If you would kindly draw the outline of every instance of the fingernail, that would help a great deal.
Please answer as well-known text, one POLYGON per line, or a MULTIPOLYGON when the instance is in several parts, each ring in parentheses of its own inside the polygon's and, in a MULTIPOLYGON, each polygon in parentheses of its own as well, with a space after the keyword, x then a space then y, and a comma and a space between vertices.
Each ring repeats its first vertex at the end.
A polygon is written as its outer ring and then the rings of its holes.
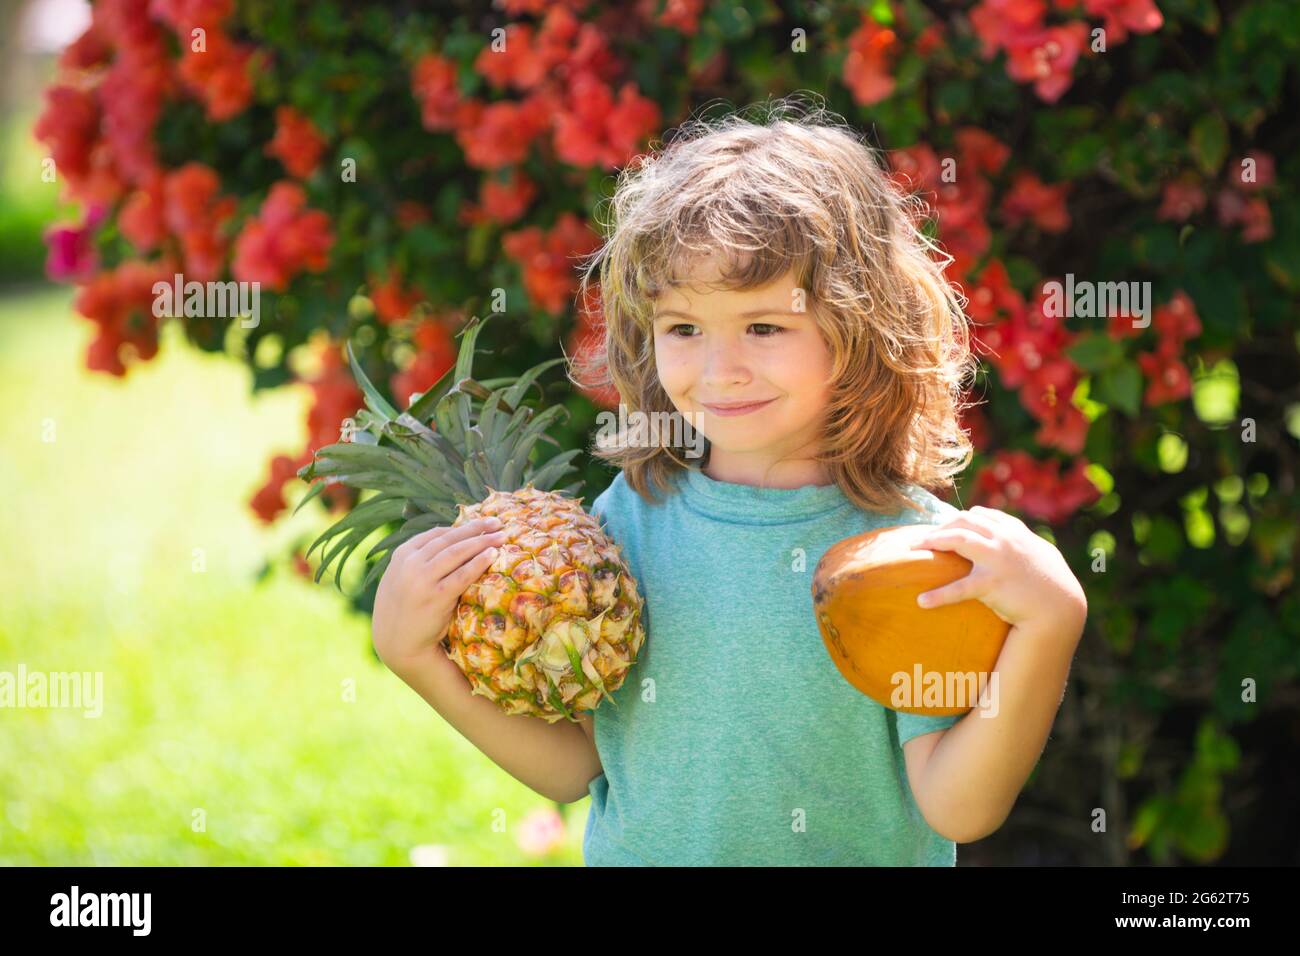
POLYGON ((488 549, 488 555, 490 559, 495 559, 495 558, 499 552, 497 548, 493 547, 488 549))

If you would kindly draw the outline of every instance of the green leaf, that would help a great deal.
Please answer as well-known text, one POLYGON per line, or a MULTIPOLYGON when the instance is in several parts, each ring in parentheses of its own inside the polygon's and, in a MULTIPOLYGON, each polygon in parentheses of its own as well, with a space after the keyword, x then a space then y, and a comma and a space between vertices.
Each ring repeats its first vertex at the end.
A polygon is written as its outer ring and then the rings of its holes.
MULTIPOLYGON (((519 377, 506 393, 505 398, 506 403, 513 408, 517 408, 524 397, 525 393, 531 384, 544 372, 550 368, 565 361, 563 357, 544 362, 529 370, 519 377)), ((485 386, 491 387, 490 383, 484 382, 485 386)))
POLYGON ((1179 850, 1191 860, 1203 863, 1209 863, 1221 856, 1227 846, 1229 828, 1227 819, 1217 807, 1204 807, 1193 815, 1189 815, 1183 822, 1176 834, 1176 840, 1179 850))
POLYGON ((527 479, 539 490, 548 490, 567 472, 577 470, 568 463, 582 453, 582 449, 573 449, 554 456, 527 479))
POLYGON ((354 375, 366 398, 367 404, 374 413, 391 420, 397 418, 399 413, 381 395, 365 374, 357 360, 350 341, 347 345, 348 359, 354 375))
POLYGON ((1130 360, 1126 360, 1103 370, 1095 379, 1097 400, 1123 411, 1132 418, 1139 414, 1142 391, 1142 374, 1136 363, 1130 360))
MULTIPOLYGON (((291 515, 296 515, 307 503, 320 495, 325 488, 326 482, 322 480, 313 484, 295 508, 291 515)), ((310 464, 299 470, 299 477, 303 478, 303 472, 311 468, 310 464)))
POLYGON ((1218 113, 1207 113, 1193 125, 1190 136, 1190 146, 1193 157, 1201 171, 1208 176, 1216 174, 1226 157, 1229 140, 1227 124, 1218 113))
POLYGON ((380 494, 358 505, 345 517, 327 529, 314 541, 305 554, 308 558, 317 547, 344 532, 354 529, 363 529, 366 534, 388 521, 400 519, 405 502, 397 496, 389 494, 380 494))
POLYGON ((1084 334, 1066 350, 1067 355, 1082 369, 1090 373, 1096 373, 1117 363, 1123 359, 1124 353, 1122 345, 1106 333, 1084 334))

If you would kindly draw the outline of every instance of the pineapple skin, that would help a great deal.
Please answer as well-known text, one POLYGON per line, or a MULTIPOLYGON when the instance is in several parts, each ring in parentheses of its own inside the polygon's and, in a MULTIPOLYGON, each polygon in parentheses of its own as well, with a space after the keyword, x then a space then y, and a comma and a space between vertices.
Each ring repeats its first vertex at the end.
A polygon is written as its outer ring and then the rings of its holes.
POLYGON ((506 537, 489 569, 461 595, 444 642, 449 656, 467 676, 473 692, 492 700, 507 713, 533 715, 552 722, 589 711, 621 686, 644 641, 643 601, 616 545, 603 532, 597 520, 582 509, 580 500, 527 486, 515 491, 493 491, 478 504, 461 505, 453 528, 481 517, 496 516, 506 537))

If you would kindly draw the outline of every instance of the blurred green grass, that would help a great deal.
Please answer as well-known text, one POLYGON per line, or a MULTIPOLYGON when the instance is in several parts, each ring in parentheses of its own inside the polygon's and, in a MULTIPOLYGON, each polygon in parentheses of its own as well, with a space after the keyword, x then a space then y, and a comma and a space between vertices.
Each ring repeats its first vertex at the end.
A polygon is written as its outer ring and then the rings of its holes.
POLYGON ((516 843, 520 822, 551 804, 500 770, 373 658, 367 618, 349 613, 330 576, 313 585, 285 567, 254 583, 265 557, 325 523, 315 505, 267 530, 246 506, 276 451, 296 452, 304 439, 305 390, 286 389, 252 398, 247 367, 191 348, 174 325, 167 326, 159 357, 118 380, 82 369, 92 325, 71 313, 71 290, 46 288, 0 297, 0 501, 6 513, 0 538, 0 671, 103 672, 103 714, 95 719, 70 710, 0 708, 0 865, 406 865, 415 846, 446 846, 448 865, 579 864, 587 801, 567 807, 567 843, 545 858, 530 857, 516 843), (195 832, 196 810, 206 825, 195 832))

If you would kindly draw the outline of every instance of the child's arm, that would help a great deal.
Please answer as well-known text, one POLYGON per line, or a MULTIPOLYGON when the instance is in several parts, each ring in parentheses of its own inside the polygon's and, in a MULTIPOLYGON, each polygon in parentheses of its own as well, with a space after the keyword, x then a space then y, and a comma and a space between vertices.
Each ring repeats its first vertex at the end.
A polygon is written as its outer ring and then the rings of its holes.
POLYGON ((378 587, 372 623, 373 642, 379 658, 465 737, 505 771, 544 796, 565 803, 577 801, 586 794, 588 782, 603 772, 593 743, 583 728, 560 721, 550 725, 540 718, 507 714, 486 698, 472 693, 468 680, 439 644, 448 629, 461 594, 487 570, 504 535, 496 518, 486 518, 455 527, 437 527, 412 537, 396 549, 378 587))
POLYGON ((588 783, 603 771, 594 743, 584 727, 561 720, 551 725, 537 717, 506 714, 487 698, 472 694, 466 677, 440 647, 433 648, 423 664, 407 663, 397 674, 459 732, 506 772, 543 796, 564 803, 576 802, 588 794, 588 783))
POLYGON ((995 697, 985 712, 977 707, 946 731, 917 736, 903 746, 910 785, 920 811, 936 832, 958 843, 967 843, 984 838, 1002 826, 1043 749, 1062 698, 1071 661, 1081 632, 1081 623, 1065 621, 1053 631, 1029 631, 1016 626, 1008 636, 987 688, 995 697))
POLYGON ((909 781, 920 811, 934 830, 956 842, 973 842, 997 830, 1003 824, 1043 749, 1065 690, 1069 667, 1086 622, 1087 604, 1082 588, 1057 550, 1014 517, 977 506, 936 527, 917 547, 955 551, 973 562, 973 568, 964 578, 931 592, 922 606, 931 607, 971 599, 981 600, 1012 626, 988 683, 986 700, 943 733, 918 736, 903 745, 909 781))

